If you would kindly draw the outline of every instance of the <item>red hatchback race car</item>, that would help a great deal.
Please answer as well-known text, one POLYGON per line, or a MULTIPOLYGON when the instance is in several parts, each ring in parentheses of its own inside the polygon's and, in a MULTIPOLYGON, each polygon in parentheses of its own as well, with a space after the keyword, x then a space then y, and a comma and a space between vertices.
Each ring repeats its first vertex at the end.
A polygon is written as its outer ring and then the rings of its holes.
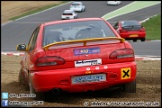
POLYGON ((19 51, 24 51, 25 53, 22 59, 21 63, 21 67, 19 75, 19 82, 29 85, 30 91, 31 93, 35 93, 37 94, 42 93, 46 96, 53 96, 51 95, 46 95, 52 93, 56 95, 62 91, 73 92, 82 92, 99 90, 109 88, 113 86, 119 86, 123 91, 136 93, 136 65, 134 51, 130 43, 126 41, 122 38, 119 35, 107 21, 101 18, 80 18, 82 19, 77 19, 57 21, 49 22, 40 24, 34 31, 29 41, 28 45, 22 44, 18 44, 16 48, 19 51))
POLYGON ((134 20, 124 20, 126 21, 121 21, 117 22, 114 26, 114 28, 119 34, 122 38, 129 40, 133 40, 135 42, 138 40, 136 39, 140 39, 142 42, 145 41, 146 34, 146 30, 145 29, 138 21, 134 20))

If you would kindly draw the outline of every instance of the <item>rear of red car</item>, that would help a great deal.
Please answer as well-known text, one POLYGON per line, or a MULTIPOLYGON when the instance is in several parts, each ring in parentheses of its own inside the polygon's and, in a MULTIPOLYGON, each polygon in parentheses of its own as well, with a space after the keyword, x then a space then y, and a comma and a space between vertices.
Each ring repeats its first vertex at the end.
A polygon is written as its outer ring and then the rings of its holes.
POLYGON ((52 91, 56 93, 60 91, 77 92, 82 92, 98 90, 104 89, 113 86, 122 85, 126 89, 125 84, 131 84, 131 83, 135 84, 136 76, 136 64, 135 60, 134 51, 132 47, 128 42, 121 38, 118 34, 109 23, 101 18, 86 18, 84 19, 80 19, 64 21, 59 21, 48 23, 42 24, 40 28, 39 35, 36 42, 37 42, 36 47, 33 52, 29 55, 31 60, 29 64, 30 75, 31 79, 30 81, 33 87, 36 92, 45 92, 52 91), (51 38, 49 34, 52 33, 56 37, 56 30, 60 32, 59 39, 63 39, 65 41, 49 42, 54 38, 51 38))
POLYGON ((136 41, 138 39, 142 40, 140 41, 145 41, 146 33, 145 29, 139 22, 132 20, 128 21, 130 20, 126 21, 120 21, 119 24, 119 33, 122 38, 129 39, 136 41))
POLYGON ((58 88, 64 91, 75 92, 83 92, 91 90, 98 90, 125 83, 131 82, 135 80, 136 76, 136 64, 134 60, 134 53, 133 49, 129 46, 127 42, 123 42, 123 43, 119 41, 119 42, 115 43, 94 45, 92 46, 75 47, 69 48, 64 48, 47 50, 45 56, 37 60, 36 65, 40 67, 40 71, 33 72, 33 77, 32 75, 34 87, 36 91, 43 92, 58 88))

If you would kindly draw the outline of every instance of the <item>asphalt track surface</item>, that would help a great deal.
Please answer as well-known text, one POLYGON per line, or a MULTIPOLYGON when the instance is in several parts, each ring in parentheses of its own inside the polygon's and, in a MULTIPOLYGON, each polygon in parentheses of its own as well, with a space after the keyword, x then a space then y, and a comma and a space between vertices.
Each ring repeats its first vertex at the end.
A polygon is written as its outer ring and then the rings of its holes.
MULTIPOLYGON (((59 20, 61 19, 61 15, 64 10, 69 9, 70 4, 68 3, 69 4, 62 5, 40 13, 28 16, 24 18, 20 19, 16 21, 11 22, 1 26, 1 52, 10 51, 16 52, 15 51, 17 50, 15 48, 17 44, 22 43, 23 43, 27 44, 32 33, 37 26, 41 23, 55 20, 59 20)), ((86 11, 81 13, 78 13, 78 18, 98 17, 101 17, 106 14, 122 7, 128 4, 134 2, 132 1, 122 1, 122 4, 117 6, 108 6, 106 3, 106 1, 83 1, 86 7, 86 11)), ((125 20, 134 19, 140 21, 145 20, 145 19, 157 14, 160 14, 161 12, 161 4, 157 4, 157 5, 152 6, 139 10, 113 18, 108 20, 112 26, 116 22, 120 20, 125 20)), ((149 42, 148 41, 144 42, 136 41, 138 42, 130 42, 134 48, 136 56, 137 55, 146 55, 161 56, 161 41, 149 42)))

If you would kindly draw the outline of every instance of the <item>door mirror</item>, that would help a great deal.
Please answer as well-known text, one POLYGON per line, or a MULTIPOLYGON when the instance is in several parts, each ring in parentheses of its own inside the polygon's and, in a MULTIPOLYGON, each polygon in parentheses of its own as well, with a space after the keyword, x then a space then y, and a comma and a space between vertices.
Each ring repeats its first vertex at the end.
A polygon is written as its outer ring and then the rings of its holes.
POLYGON ((118 29, 118 26, 114 26, 114 29, 118 29))
POLYGON ((19 44, 16 46, 16 50, 21 51, 26 51, 26 44, 19 44))

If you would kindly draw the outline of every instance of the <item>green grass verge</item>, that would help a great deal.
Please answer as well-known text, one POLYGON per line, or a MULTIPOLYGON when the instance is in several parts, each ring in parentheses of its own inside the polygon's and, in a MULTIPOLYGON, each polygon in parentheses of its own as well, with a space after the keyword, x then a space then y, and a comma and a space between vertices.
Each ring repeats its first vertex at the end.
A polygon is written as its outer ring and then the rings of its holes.
POLYGON ((147 22, 145 22, 141 24, 145 27, 146 31, 146 39, 149 40, 160 40, 161 38, 161 14, 156 16, 155 16, 146 21, 147 22))
POLYGON ((70 1, 63 1, 58 4, 54 4, 43 7, 30 11, 18 16, 10 18, 9 20, 15 20, 22 17, 36 13, 42 11, 53 7, 64 3, 65 3, 70 1))

